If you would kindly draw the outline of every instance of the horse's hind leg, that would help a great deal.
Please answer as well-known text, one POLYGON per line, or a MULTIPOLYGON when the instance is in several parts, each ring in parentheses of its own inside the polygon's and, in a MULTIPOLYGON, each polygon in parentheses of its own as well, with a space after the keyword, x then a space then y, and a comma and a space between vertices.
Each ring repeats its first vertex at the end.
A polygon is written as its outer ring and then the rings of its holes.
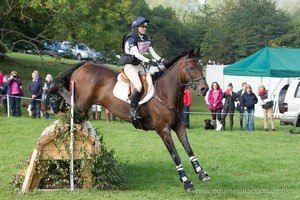
POLYGON ((193 152, 189 142, 188 139, 185 128, 184 127, 182 123, 181 127, 179 122, 177 129, 173 130, 176 132, 177 136, 184 148, 189 157, 191 163, 193 167, 195 172, 199 174, 199 178, 201 181, 205 181, 210 180, 210 178, 209 176, 203 169, 200 165, 196 157, 193 152))
POLYGON ((181 160, 175 147, 170 131, 163 131, 159 133, 159 134, 168 150, 172 158, 176 165, 176 167, 180 180, 180 181, 184 183, 184 189, 189 192, 193 192, 194 191, 194 187, 192 182, 189 181, 187 175, 186 176, 183 166, 182 168, 181 160))

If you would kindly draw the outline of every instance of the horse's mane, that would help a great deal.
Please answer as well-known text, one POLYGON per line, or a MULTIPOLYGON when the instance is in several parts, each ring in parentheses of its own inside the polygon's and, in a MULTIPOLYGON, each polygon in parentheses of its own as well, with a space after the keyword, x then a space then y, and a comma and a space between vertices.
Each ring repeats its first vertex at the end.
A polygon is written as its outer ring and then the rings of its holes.
POLYGON ((61 87, 63 87, 68 90, 69 90, 70 78, 73 72, 81 66, 87 62, 80 62, 71 68, 66 71, 58 77, 55 79, 53 81, 49 89, 47 96, 47 98, 49 98, 53 95, 56 95, 61 87))
POLYGON ((171 62, 165 63, 164 66, 168 69, 169 68, 176 62, 181 58, 186 55, 193 51, 194 50, 189 50, 191 51, 185 51, 180 54, 174 58, 171 62))

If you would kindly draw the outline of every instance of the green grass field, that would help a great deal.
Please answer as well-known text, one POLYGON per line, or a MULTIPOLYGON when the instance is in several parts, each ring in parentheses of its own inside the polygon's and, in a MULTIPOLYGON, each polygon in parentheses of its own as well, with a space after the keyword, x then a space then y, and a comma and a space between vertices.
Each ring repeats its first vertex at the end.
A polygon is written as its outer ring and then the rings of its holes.
MULTIPOLYGON (((173 136, 177 149, 181 157, 182 163, 190 180, 194 183, 196 191, 192 193, 185 192, 176 172, 175 165, 160 138, 155 132, 138 130, 126 122, 106 122, 103 110, 102 121, 92 121, 94 128, 98 128, 103 136, 107 149, 115 149, 118 159, 125 163, 125 169, 127 176, 127 181, 123 190, 114 191, 88 190, 71 192, 67 191, 43 192, 36 191, 28 194, 20 194, 16 193, 10 182, 12 176, 18 172, 18 163, 27 160, 31 156, 37 140, 44 129, 54 122, 50 119, 32 119, 28 117, 26 111, 22 110, 23 117, 19 118, 6 117, 3 107, 0 105, 0 153, 1 157, 0 166, 0 199, 41 199, 45 200, 54 199, 165 199, 300 199, 299 163, 300 141, 300 134, 290 135, 286 133, 292 126, 281 126, 278 119, 276 119, 276 132, 263 132, 263 120, 255 117, 255 132, 248 134, 243 130, 239 130, 238 119, 238 114, 235 115, 234 131, 226 131, 204 130, 204 118, 210 118, 210 114, 191 114, 191 128, 187 132, 192 147, 200 163, 212 179, 208 182, 200 182, 193 169, 186 154, 177 139, 175 133, 173 136)), ((49 58, 48 62, 38 68, 42 78, 48 73, 57 74, 77 62, 65 59, 63 64, 48 65, 53 61, 49 58)), ((23 67, 14 65, 15 63, 0 61, 0 68, 4 69, 4 73, 10 72, 14 66, 18 72, 23 71, 22 79, 26 81, 26 77, 31 77, 31 73, 36 66, 23 67)), ((208 112, 203 97, 194 96, 191 112, 208 112)), ((38 59, 34 56, 30 55, 12 54, 11 57, 21 59, 21 57, 29 59, 28 64, 38 59)))

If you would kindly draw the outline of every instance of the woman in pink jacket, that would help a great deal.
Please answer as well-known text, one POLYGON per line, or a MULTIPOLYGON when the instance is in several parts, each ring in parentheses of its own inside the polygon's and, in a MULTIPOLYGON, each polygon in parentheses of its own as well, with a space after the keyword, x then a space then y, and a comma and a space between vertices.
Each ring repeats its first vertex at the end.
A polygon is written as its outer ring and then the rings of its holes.
POLYGON ((222 90, 217 82, 213 82, 211 86, 211 89, 208 94, 208 102, 209 106, 208 107, 212 114, 212 117, 213 123, 216 129, 220 130, 221 128, 222 127, 217 127, 216 124, 221 124, 221 118, 222 120, 221 113, 223 106, 222 100, 223 94, 222 90), (217 119, 218 121, 215 120, 217 119))

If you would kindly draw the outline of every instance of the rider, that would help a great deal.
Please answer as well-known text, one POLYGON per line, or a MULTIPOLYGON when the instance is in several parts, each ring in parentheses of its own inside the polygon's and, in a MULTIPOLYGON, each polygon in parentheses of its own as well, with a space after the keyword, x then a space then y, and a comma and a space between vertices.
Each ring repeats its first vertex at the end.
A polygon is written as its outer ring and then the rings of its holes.
POLYGON ((131 96, 131 103, 130 114, 133 120, 138 120, 142 118, 137 112, 138 104, 142 89, 142 85, 139 78, 139 74, 145 74, 147 70, 143 67, 147 65, 153 66, 157 66, 157 63, 145 57, 144 54, 148 51, 156 61, 161 62, 161 57, 156 53, 152 47, 151 42, 151 38, 145 35, 147 26, 148 26, 149 20, 141 16, 138 16, 133 20, 131 25, 132 31, 128 35, 123 38, 122 48, 126 56, 132 57, 132 59, 129 59, 125 62, 124 71, 127 76, 134 86, 135 88, 131 96))

